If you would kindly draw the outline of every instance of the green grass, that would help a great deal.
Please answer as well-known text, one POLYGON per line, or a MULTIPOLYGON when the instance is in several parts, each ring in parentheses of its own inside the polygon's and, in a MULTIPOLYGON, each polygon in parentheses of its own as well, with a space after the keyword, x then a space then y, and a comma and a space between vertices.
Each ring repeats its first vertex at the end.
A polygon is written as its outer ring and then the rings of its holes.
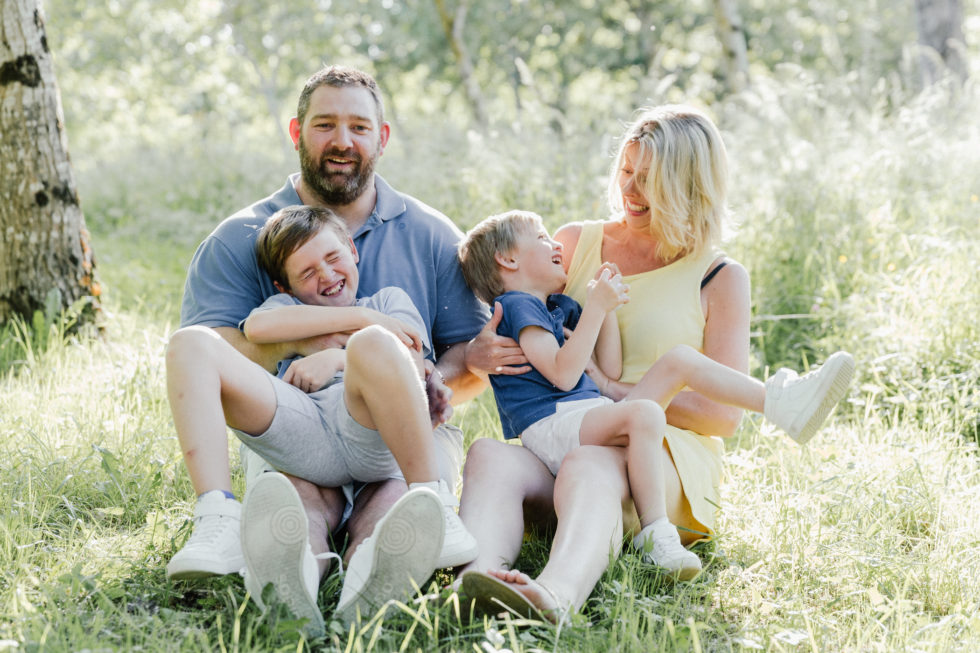
MULTIPOLYGON (((749 417, 728 445, 719 538, 699 549, 707 571, 694 583, 674 586, 639 566, 632 555, 613 561, 582 613, 560 630, 544 624, 462 619, 449 594, 437 594, 349 631, 329 619, 340 592, 336 575, 324 580, 319 597, 328 618, 328 635, 315 643, 302 640, 285 613, 262 618, 237 577, 169 584, 162 568, 187 535, 190 491, 165 398, 163 354, 167 336, 175 328, 183 275, 194 247, 221 216, 281 184, 286 165, 244 152, 200 148, 181 159, 148 152, 152 177, 122 156, 80 182, 105 289, 105 332, 99 340, 65 336, 52 319, 37 332, 7 326, 0 336, 0 628, 0 650, 53 651, 431 650, 970 651, 980 648, 980 470, 978 459, 980 344, 977 330, 980 235, 978 89, 925 95, 894 111, 793 76, 714 108, 733 158, 733 203, 742 227, 725 248, 748 267, 753 279, 753 374, 781 365, 804 368, 843 346, 858 358, 858 377, 845 405, 810 445, 803 449, 749 417)), ((424 125, 411 134, 397 133, 380 169, 394 183, 469 225, 488 213, 516 206, 540 211, 553 226, 571 219, 602 217, 602 177, 609 160, 603 135, 496 134, 491 140, 450 131, 433 144, 424 125)), ((456 412, 468 440, 500 434, 491 399, 486 394, 456 412)), ((531 536, 519 564, 533 573, 544 564, 548 540, 531 536)))

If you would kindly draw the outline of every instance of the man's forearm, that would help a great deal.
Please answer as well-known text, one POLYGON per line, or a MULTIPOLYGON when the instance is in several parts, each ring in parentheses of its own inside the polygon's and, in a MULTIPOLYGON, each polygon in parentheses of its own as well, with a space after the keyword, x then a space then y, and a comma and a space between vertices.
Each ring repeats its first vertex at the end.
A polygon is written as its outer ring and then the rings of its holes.
POLYGON ((278 361, 293 354, 285 352, 282 344, 258 344, 250 342, 239 329, 232 327, 214 327, 215 331, 224 339, 242 354, 268 371, 275 372, 278 361))
POLYGON ((444 382, 453 392, 451 404, 457 405, 475 397, 487 387, 488 382, 486 378, 482 378, 472 373, 465 364, 465 354, 466 342, 460 342, 451 346, 439 357, 436 367, 444 378, 444 382))

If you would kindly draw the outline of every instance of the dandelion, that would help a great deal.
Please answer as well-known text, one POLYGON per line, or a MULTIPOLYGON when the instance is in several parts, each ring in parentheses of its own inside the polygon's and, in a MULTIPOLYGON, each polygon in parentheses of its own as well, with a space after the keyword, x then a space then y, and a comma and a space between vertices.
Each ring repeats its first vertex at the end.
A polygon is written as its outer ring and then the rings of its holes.
POLYGON ((848 259, 846 255, 841 254, 838 259, 838 262, 842 264, 847 262, 848 259))

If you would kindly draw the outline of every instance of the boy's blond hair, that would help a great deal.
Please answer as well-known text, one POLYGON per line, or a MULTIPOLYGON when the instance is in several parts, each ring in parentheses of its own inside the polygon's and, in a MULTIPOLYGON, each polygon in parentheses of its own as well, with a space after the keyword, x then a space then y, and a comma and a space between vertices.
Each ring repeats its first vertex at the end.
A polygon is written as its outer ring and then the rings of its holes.
POLYGON ((468 285, 477 297, 488 304, 492 303, 494 298, 504 293, 504 289, 498 264, 495 258, 497 253, 506 254, 516 249, 518 237, 530 230, 536 231, 542 227, 542 217, 532 212, 516 210, 490 216, 471 229, 460 244, 458 254, 463 274, 468 285))
POLYGON ((642 157, 633 164, 637 168, 649 162, 649 171, 643 188, 651 211, 650 233, 657 238, 657 254, 666 262, 691 254, 697 255, 719 242, 728 216, 727 199, 728 166, 726 149, 718 129, 705 114, 694 108, 682 105, 667 105, 642 110, 627 130, 613 164, 608 191, 609 204, 614 216, 623 216, 624 210, 618 175, 624 166, 625 150, 634 143, 639 145, 642 157))
POLYGON ((333 230, 341 242, 350 246, 350 235, 345 223, 331 209, 302 205, 293 205, 281 209, 272 215, 263 226, 256 241, 256 255, 260 266, 268 273, 272 280, 286 290, 290 289, 285 268, 285 263, 289 256, 326 228, 333 230))

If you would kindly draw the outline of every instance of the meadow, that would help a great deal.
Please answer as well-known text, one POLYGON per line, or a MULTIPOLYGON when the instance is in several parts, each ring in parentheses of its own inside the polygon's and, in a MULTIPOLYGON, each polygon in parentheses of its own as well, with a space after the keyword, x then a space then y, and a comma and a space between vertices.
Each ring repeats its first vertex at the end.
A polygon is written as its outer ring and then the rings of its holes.
MULTIPOLYGON (((0 651, 600 651, 972 651, 980 649, 980 262, 980 85, 942 85, 920 95, 860 94, 846 83, 818 83, 801 70, 785 68, 746 91, 708 107, 723 130, 732 163, 732 208, 739 223, 725 250, 748 268, 753 280, 752 372, 759 377, 782 365, 803 369, 839 347, 853 351, 859 366, 850 394, 822 433, 803 449, 748 415, 728 443, 718 538, 698 548, 707 569, 694 583, 672 585, 627 554, 613 562, 581 614, 562 627, 508 619, 466 619, 438 572, 427 597, 348 630, 329 618, 339 595, 340 578, 332 574, 319 589, 329 628, 325 638, 306 642, 284 612, 263 618, 237 577, 170 584, 163 566, 188 536, 192 494, 166 402, 163 356, 168 336, 176 328, 183 276, 194 247, 224 215, 278 188, 294 159, 251 139, 164 142, 114 150, 111 157, 76 149, 74 159, 104 291, 103 334, 95 340, 69 331, 70 317, 53 313, 3 328, 0 345, 0 651)), ((603 182, 624 113, 605 120, 601 129, 563 135, 516 125, 482 134, 419 118, 398 124, 378 170, 394 185, 445 211, 464 229, 491 212, 521 206, 542 213, 549 225, 604 217, 603 182)), ((501 437, 491 399, 486 392, 453 416, 468 438, 501 437)), ((548 540, 531 535, 518 565, 532 572, 544 565, 548 540)))

